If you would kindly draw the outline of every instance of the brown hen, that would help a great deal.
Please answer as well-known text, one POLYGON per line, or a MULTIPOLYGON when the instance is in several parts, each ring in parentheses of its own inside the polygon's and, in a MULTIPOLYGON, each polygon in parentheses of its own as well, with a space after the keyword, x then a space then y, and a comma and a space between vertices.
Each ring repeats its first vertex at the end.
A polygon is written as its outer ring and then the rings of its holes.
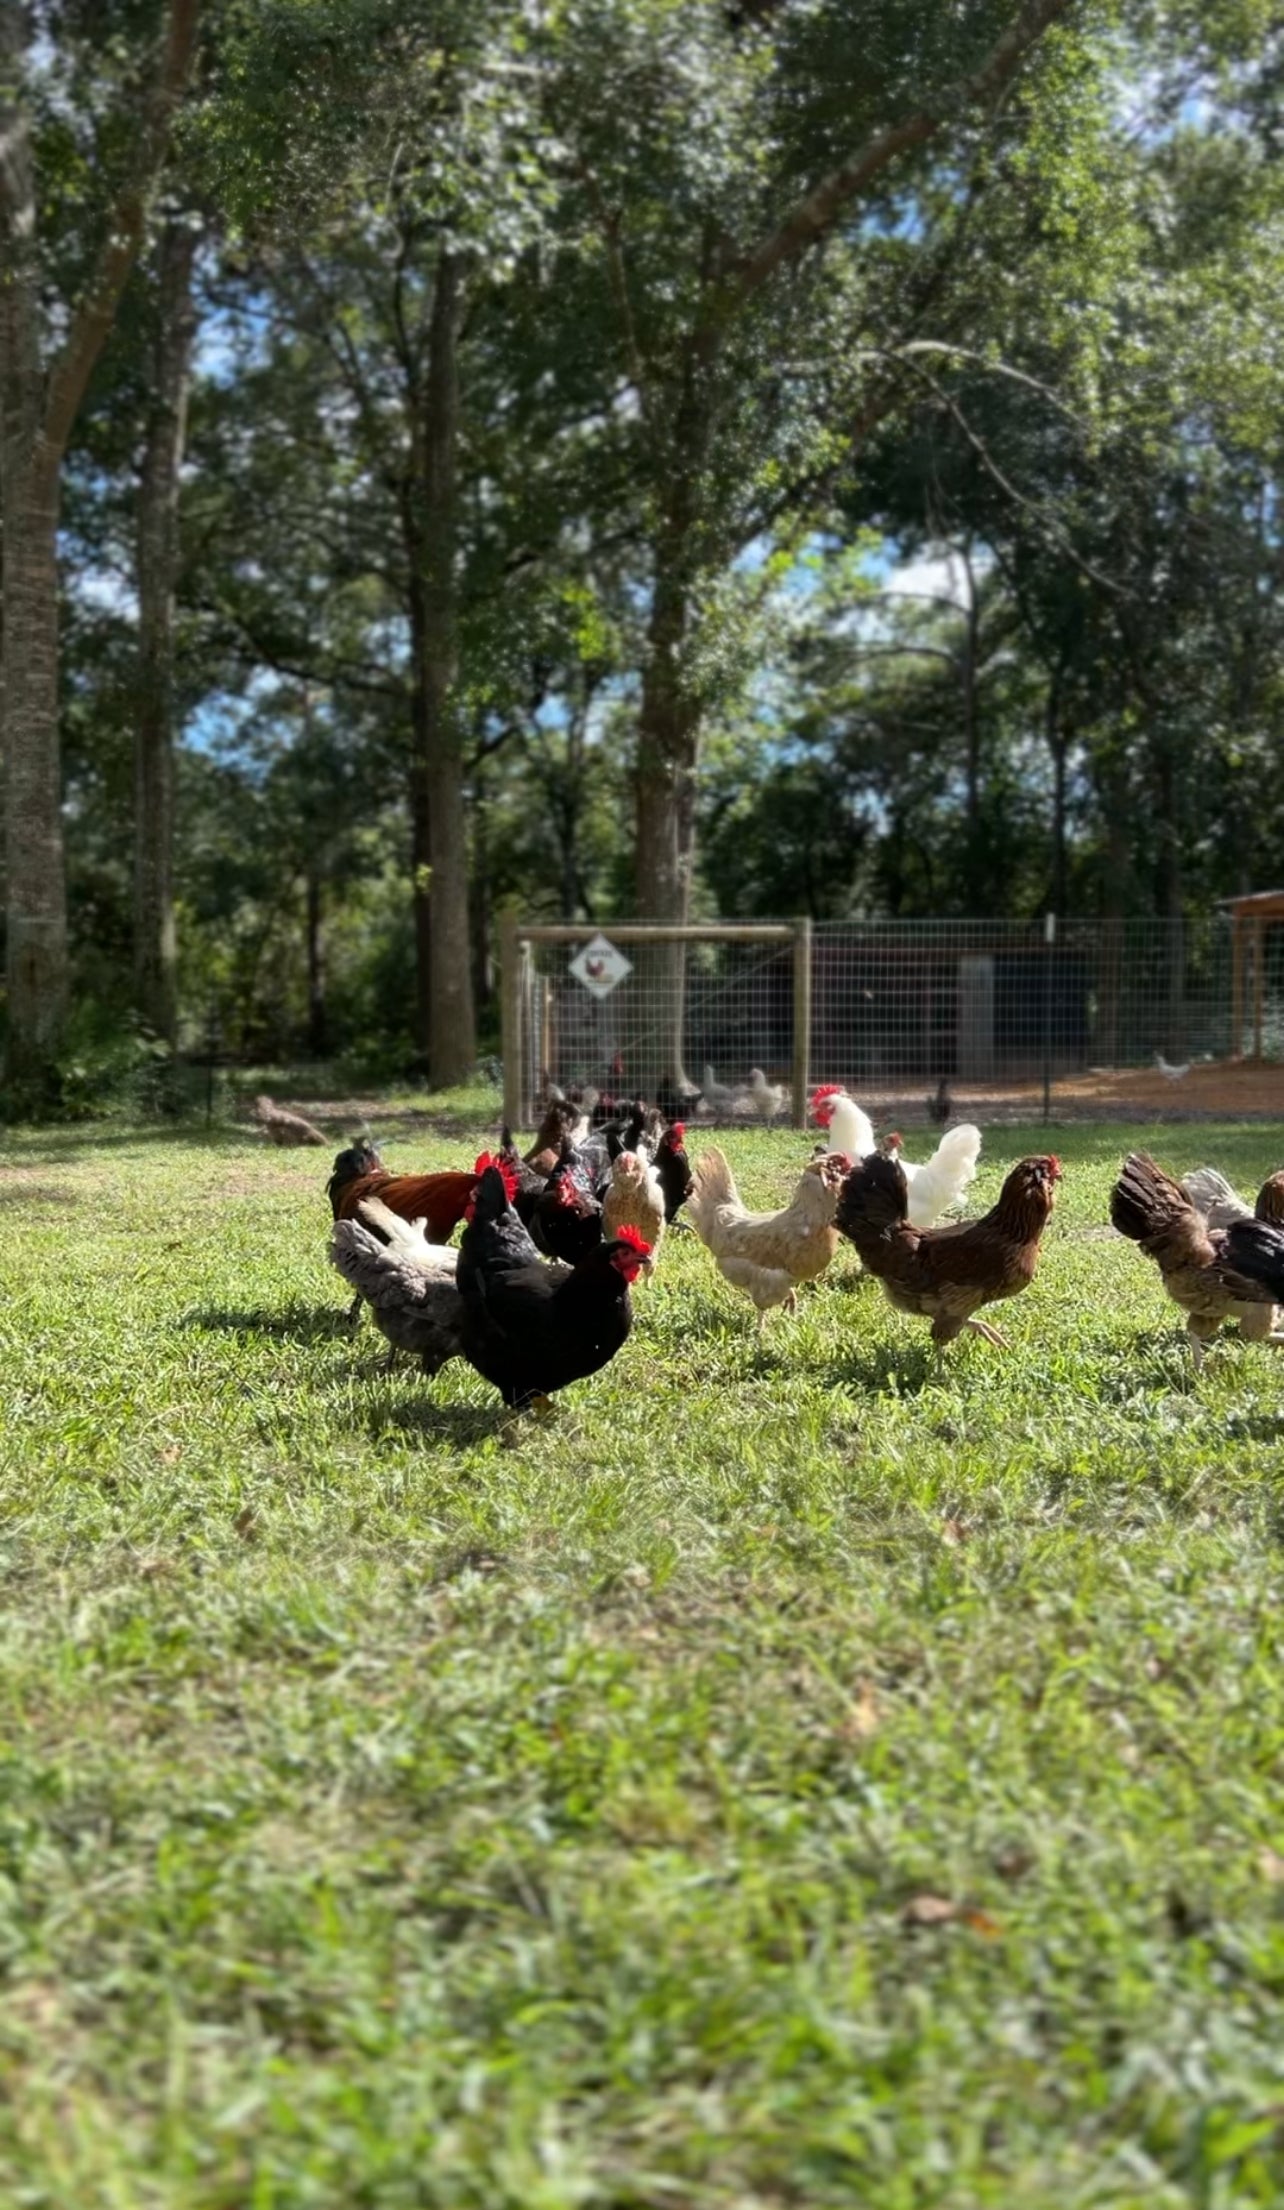
POLYGON ((895 1160, 876 1154, 861 1160, 843 1182, 835 1218, 839 1232, 854 1245, 866 1269, 880 1280, 888 1300, 901 1311, 932 1320, 931 1334, 938 1352, 967 1327, 1000 1347, 1008 1347, 999 1331, 975 1316, 981 1308, 1020 1293, 1033 1280, 1042 1234, 1052 1213, 1061 1167, 1054 1155, 1023 1158, 1008 1173, 996 1204, 976 1222, 932 1229, 916 1229, 907 1218, 908 1190, 903 1170, 895 1160))

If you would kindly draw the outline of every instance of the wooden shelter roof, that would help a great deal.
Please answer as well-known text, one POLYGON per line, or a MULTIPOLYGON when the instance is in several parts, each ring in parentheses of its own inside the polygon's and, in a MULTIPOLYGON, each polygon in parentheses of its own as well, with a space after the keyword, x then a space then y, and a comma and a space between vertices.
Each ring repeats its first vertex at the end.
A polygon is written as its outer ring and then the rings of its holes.
POLYGON ((1224 908, 1236 919, 1284 919, 1284 888, 1248 894, 1222 901, 1224 908))

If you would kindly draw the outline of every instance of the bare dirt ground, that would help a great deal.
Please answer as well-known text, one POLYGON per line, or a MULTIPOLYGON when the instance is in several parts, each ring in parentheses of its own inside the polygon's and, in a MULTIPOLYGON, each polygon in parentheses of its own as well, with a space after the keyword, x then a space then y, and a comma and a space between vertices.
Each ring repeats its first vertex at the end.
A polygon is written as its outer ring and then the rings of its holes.
MULTIPOLYGON (((1059 1122, 1250 1120, 1284 1121, 1284 1064, 1242 1061, 1193 1064, 1182 1079, 1167 1078, 1154 1068, 1098 1069, 1057 1077, 1052 1086, 1050 1118, 1059 1122)), ((454 1137, 478 1128, 478 1116, 363 1095, 326 1099, 278 1100, 290 1109, 304 1112, 340 1145, 365 1125, 374 1131, 419 1128, 454 1137)), ((1044 1105, 1040 1081, 983 1085, 951 1084, 952 1118, 1000 1124, 1039 1120, 1044 1105)), ((926 1086, 920 1082, 858 1093, 879 1127, 927 1125, 926 1086)))
MULTIPOLYGON (((1054 1079, 1051 1094, 1051 1118, 1061 1121, 1196 1120, 1284 1120, 1284 1064, 1242 1061, 1193 1064, 1181 1079, 1166 1078, 1157 1068, 1095 1069, 1054 1079)), ((1044 1103, 1041 1082, 984 1086, 950 1085, 955 1119, 1024 1121, 1040 1117, 1044 1103)), ((876 1100, 881 1117, 897 1111, 908 1121, 920 1123, 927 1119, 925 1094, 921 1084, 891 1092, 876 1100)))

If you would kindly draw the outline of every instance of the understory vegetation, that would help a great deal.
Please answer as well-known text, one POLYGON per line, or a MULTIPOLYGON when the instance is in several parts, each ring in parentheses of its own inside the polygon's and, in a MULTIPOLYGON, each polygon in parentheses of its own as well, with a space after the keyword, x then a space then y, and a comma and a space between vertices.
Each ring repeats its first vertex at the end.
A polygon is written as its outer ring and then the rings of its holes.
MULTIPOLYGON (((0 2195, 29 2207, 300 2210, 306 2205, 542 2210, 876 2204, 883 2210, 1276 2204, 1284 2187, 1284 1676, 1280 1662, 1283 1397, 1276 1353, 1225 1341, 1196 1380, 1154 1268, 1104 1226, 1109 1180, 1133 1141, 1178 1171, 1212 1158, 1244 1189, 1281 1162, 1260 1128, 994 1130, 976 1198, 988 1204, 1012 1158, 1054 1143, 1067 1172, 1035 1287, 1003 1312, 1010 1353, 965 1341, 936 1382, 924 1328, 893 1313, 849 1253, 763 1335, 692 1236, 670 1237, 624 1353, 505 1447, 499 1400, 468 1368, 382 1373, 383 1339, 344 1330, 345 1290, 325 1261, 327 1153, 276 1153, 220 1127, 207 1135, 89 1127, 17 1134, 0 1157, 4 1659, 0 1675, 0 2195)), ((781 1131, 725 1139, 748 1202, 782 1200, 809 1142, 781 1131)), ((393 1166, 455 1165, 494 1133, 483 1111, 457 1140, 379 1131, 393 1166)))

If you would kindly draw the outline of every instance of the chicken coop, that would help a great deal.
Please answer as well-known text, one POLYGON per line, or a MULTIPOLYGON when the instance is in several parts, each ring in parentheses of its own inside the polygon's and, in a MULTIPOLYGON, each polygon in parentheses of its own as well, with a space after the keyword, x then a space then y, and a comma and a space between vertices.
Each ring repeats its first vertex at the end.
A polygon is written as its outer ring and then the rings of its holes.
POLYGON ((504 925, 504 1059, 508 1115, 524 1126, 548 1079, 618 1095, 703 1096, 702 1118, 752 1119, 751 1078, 779 1094, 779 1116, 803 1125, 808 1083, 835 1080, 913 1117, 942 1081, 976 1104, 1029 1110, 1031 1094, 1108 1108, 1109 1074, 1147 1073, 1163 1088, 1213 1066, 1231 1070, 1246 1049, 1265 1062, 1284 1055, 1284 892, 1234 902, 1230 910, 1180 921, 1080 919, 714 923, 688 927, 527 923, 510 914, 504 925))

